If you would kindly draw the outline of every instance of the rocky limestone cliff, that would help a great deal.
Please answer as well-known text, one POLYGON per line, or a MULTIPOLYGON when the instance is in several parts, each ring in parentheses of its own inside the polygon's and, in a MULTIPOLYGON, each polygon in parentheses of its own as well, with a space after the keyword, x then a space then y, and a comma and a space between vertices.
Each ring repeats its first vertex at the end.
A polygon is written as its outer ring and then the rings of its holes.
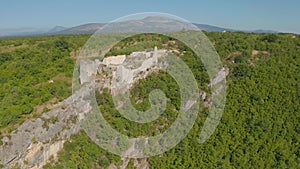
MULTIPOLYGON (((92 109, 90 99, 89 101, 89 96, 93 94, 94 90, 92 90, 95 85, 92 81, 93 76, 99 71, 100 60, 90 61, 92 60, 80 60, 80 82, 82 86, 78 91, 68 98, 54 106, 56 109, 43 114, 41 117, 24 122, 18 129, 14 131, 7 137, 2 138, 3 145, 0 146, 0 163, 4 169, 9 169, 15 167, 19 167, 23 169, 38 169, 43 167, 51 159, 55 159, 59 150, 61 150, 65 141, 69 139, 71 135, 78 133, 80 129, 80 122, 88 112, 92 109)), ((123 55, 119 57, 112 57, 112 59, 109 58, 101 64, 107 67, 116 66, 124 62, 125 56, 123 55)), ((146 69, 153 64, 152 57, 149 62, 143 63, 141 67, 142 70, 146 69)), ((153 56, 153 52, 151 53, 141 53, 144 54, 153 56)), ((136 73, 139 69, 135 69, 136 73)), ((136 56, 138 53, 134 53, 136 56)), ((107 83, 108 86, 111 83, 107 83)))
MULTIPOLYGON (((3 145, 0 146, 0 164, 4 166, 4 169, 9 169, 15 167, 19 167, 23 169, 37 169, 48 163, 50 159, 56 158, 58 151, 62 149, 64 142, 71 138, 70 136, 79 132, 80 128, 80 122, 88 112, 92 110, 91 103, 88 96, 92 94, 95 84, 91 81, 97 72, 101 74, 106 72, 110 72, 112 76, 112 79, 107 76, 100 79, 100 84, 96 84, 98 88, 109 87, 115 91, 121 90, 125 83, 128 85, 126 89, 136 81, 149 75, 148 69, 156 65, 159 57, 163 57, 168 52, 165 50, 157 50, 156 47, 154 51, 146 52, 134 52, 130 55, 125 57, 124 55, 116 56, 103 62, 97 60, 93 61, 89 60, 84 60, 80 61, 80 76, 81 88, 71 96, 63 101, 54 106, 59 108, 43 114, 41 117, 24 122, 17 130, 11 133, 9 137, 5 137, 2 139, 3 145)), ((228 70, 222 69, 212 81, 210 85, 213 85, 223 80, 228 75, 228 70)), ((206 96, 206 93, 201 93, 203 100, 206 96)), ((162 68, 164 65, 160 65, 157 69, 162 68)), ((144 166, 140 168, 148 168, 144 166)))
POLYGON ((55 158, 58 151, 63 147, 63 143, 70 138, 70 136, 77 133, 80 128, 79 117, 84 116, 85 113, 89 112, 91 108, 90 105, 89 100, 85 100, 85 96, 89 95, 91 91, 91 85, 86 85, 70 97, 61 102, 55 106, 61 107, 44 114, 39 118, 30 120, 24 123, 15 131, 10 134, 10 136, 2 139, 4 144, 0 147, 0 163, 7 169, 15 167, 19 167, 23 169, 33 168, 42 168, 43 165, 46 164, 51 157, 55 158))

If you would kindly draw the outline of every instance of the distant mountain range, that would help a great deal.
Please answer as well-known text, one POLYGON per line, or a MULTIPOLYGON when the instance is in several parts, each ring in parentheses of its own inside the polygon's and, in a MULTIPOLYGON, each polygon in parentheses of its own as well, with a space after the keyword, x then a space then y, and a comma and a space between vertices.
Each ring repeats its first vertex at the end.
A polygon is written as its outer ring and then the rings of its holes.
POLYGON ((45 34, 43 33, 48 32, 48 29, 31 28, 18 28, 16 29, 0 29, 0 37, 13 36, 25 36, 34 35, 45 34))
MULTIPOLYGON (((0 29, 0 37, 9 36, 17 36, 38 35, 45 35, 66 34, 92 34, 96 32, 97 30, 105 25, 104 23, 88 23, 90 24, 85 24, 69 28, 64 27, 60 26, 56 26, 53 28, 49 30, 33 29, 34 28, 28 29, 0 29)), ((260 30, 262 29, 256 30, 240 30, 230 29, 214 26, 203 24, 199 24, 195 23, 193 24, 203 31, 214 32, 223 32, 227 31, 236 32, 246 32, 251 33, 249 32, 256 33, 279 33, 278 31, 268 30, 260 30)), ((141 23, 141 21, 128 21, 127 23, 126 21, 126 26, 134 27, 141 23)), ((151 18, 147 18, 147 24, 151 18)), ((165 26, 168 24, 163 24, 159 26, 165 26)))
POLYGON ((49 34, 53 33, 60 32, 64 30, 68 29, 68 28, 61 26, 55 26, 55 27, 51 29, 46 33, 51 33, 49 34))
MULTIPOLYGON (((56 34, 90 34, 94 33, 100 28, 104 26, 106 24, 100 23, 89 23, 91 24, 87 24, 76 26, 71 28, 67 28, 63 30, 55 32, 51 32, 51 33, 56 34)), ((195 23, 193 24, 203 31, 212 32, 221 32, 228 31, 235 32, 239 32, 258 33, 279 33, 278 31, 268 30, 260 30, 262 29, 256 30, 252 30, 254 31, 248 30, 241 30, 229 29, 215 26, 204 24, 199 24, 195 23)))

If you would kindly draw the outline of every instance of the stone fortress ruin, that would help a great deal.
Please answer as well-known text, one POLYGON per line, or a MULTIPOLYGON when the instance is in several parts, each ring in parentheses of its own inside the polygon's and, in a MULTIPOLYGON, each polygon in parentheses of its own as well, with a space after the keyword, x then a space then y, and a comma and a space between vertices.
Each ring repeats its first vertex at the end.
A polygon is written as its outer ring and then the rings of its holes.
POLYGON ((159 62, 159 58, 162 58, 168 55, 169 51, 163 49, 159 49, 159 51, 155 45, 154 50, 150 51, 143 51, 133 52, 128 55, 121 55, 105 57, 101 63, 97 58, 95 61, 85 60, 80 61, 80 83, 83 84, 91 81, 96 75, 98 73, 100 76, 96 78, 98 89, 109 88, 112 92, 112 94, 116 94, 122 91, 128 90, 137 80, 144 78, 152 72, 157 71, 162 69, 167 66, 163 62, 159 62))
MULTIPOLYGON (((80 122, 92 109, 92 104, 90 100, 85 98, 91 94, 91 88, 94 87, 92 82, 94 78, 97 83, 97 89, 109 88, 113 95, 127 91, 137 81, 146 77, 150 74, 164 69, 169 65, 164 60, 172 51, 154 48, 152 51, 141 51, 133 52, 128 55, 109 56, 100 61, 99 59, 91 60, 88 59, 80 60, 79 74, 80 88, 68 98, 54 105, 55 109, 45 113, 40 117, 26 121, 8 136, 2 138, 3 145, 0 145, 0 163, 4 169, 8 169, 17 166, 23 169, 27 168, 36 169, 42 168, 51 159, 57 159, 57 154, 63 147, 64 142, 68 141, 72 135, 77 133, 81 130, 80 122)), ((217 84, 225 78, 228 74, 228 70, 222 68, 211 81, 209 87, 217 84)), ((195 102, 189 101, 185 104, 184 109, 187 109, 195 102)), ((200 92, 203 100, 206 98, 206 92, 200 92)), ((212 106, 209 100, 204 103, 207 107, 212 106)), ((132 151, 127 152, 132 154, 132 151)))

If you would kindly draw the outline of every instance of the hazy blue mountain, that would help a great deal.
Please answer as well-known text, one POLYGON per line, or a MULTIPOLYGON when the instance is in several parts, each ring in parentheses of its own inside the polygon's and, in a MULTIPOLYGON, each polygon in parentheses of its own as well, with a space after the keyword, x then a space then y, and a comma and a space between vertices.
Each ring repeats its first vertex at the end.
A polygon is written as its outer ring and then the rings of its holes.
MULTIPOLYGON (((101 23, 89 23, 91 24, 86 24, 77 26, 60 31, 54 33, 57 34, 90 34, 94 33, 105 24, 101 23)), ((232 31, 236 31, 237 30, 228 29, 214 26, 202 24, 193 24, 196 26, 200 29, 205 31, 214 32, 232 31)), ((130 25, 130 27, 134 27, 135 23, 136 25, 141 24, 141 22, 133 21, 128 21, 128 25, 130 25)), ((151 18, 147 18, 147 23, 149 23, 150 19, 151 18)), ((124 24, 121 25, 124 27, 124 24)), ((163 27, 163 24, 162 25, 163 27)))
POLYGON ((236 31, 238 30, 229 29, 215 26, 204 24, 200 24, 194 23, 194 25, 195 25, 200 29, 204 31, 213 32, 217 32, 232 31, 236 31))
POLYGON ((98 30, 100 28, 106 24, 100 23, 88 23, 90 24, 86 24, 77 26, 70 28, 65 29, 61 31, 56 32, 55 34, 91 34, 98 30))
POLYGON ((45 33, 48 30, 44 28, 17 28, 15 29, 0 29, 0 37, 11 36, 22 36, 33 35, 37 35, 45 33))
POLYGON ((59 32, 67 29, 66 27, 60 26, 55 26, 55 27, 51 29, 46 33, 50 33, 50 34, 59 32))
POLYGON ((235 32, 239 32, 256 33, 279 33, 278 31, 270 30, 256 29, 258 30, 241 30, 225 28, 215 26, 204 24, 200 24, 194 23, 194 25, 195 25, 200 29, 204 31, 213 32, 222 32, 226 31, 235 32))
MULTIPOLYGON (((85 24, 69 28, 68 28, 61 26, 55 26, 54 28, 46 30, 44 29, 31 28, 13 29, 0 29, 0 37, 9 36, 24 36, 31 35, 54 34, 92 34, 96 32, 97 30, 105 25, 105 23, 88 23, 90 24, 85 24)), ((166 28, 167 30, 171 30, 177 27, 177 28, 183 25, 181 23, 171 19, 161 18, 158 16, 151 16, 153 17, 148 17, 141 20, 132 20, 120 23, 116 23, 119 24, 123 27, 129 28, 130 26, 134 31, 134 28, 146 23, 148 24, 155 23, 156 25, 158 20, 159 24, 158 26, 160 30, 166 28)), ((254 30, 241 30, 225 28, 211 25, 194 23, 195 26, 204 31, 213 32, 223 32, 227 31, 236 32, 240 32, 267 33, 279 33, 279 32, 271 30, 260 30, 262 29, 254 30)))
MULTIPOLYGON (((89 23, 91 24, 86 24, 77 26, 60 31, 55 32, 55 34, 90 34, 94 33, 100 28, 106 24, 102 23, 89 23)), ((204 24, 202 24, 192 23, 200 29, 204 31, 213 32, 222 32, 226 31, 237 32, 243 32, 262 33, 279 33, 278 31, 268 30, 264 30, 260 29, 256 30, 241 30, 226 28, 215 26, 204 24)), ((133 21, 128 21, 128 25, 129 23, 132 28, 136 23, 136 25, 141 24, 141 22, 133 21)), ((147 23, 152 19, 154 18, 145 18, 146 21, 147 19, 147 23)), ((167 21, 169 22, 171 22, 172 21, 167 21)), ((121 25, 124 26, 124 25, 125 24, 121 25)), ((166 23, 166 20, 164 20, 165 21, 166 23)))
MULTIPOLYGON (((259 33, 280 33, 280 32, 272 30, 267 30, 257 29, 259 30, 250 31, 248 32, 259 33)), ((247 32, 247 31, 246 30, 246 32, 247 32)))

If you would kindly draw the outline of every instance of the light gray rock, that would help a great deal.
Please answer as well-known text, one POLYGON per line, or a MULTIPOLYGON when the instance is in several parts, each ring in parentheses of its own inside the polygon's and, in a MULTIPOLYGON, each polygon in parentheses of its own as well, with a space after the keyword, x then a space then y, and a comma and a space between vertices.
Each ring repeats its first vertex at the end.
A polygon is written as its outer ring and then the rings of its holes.
POLYGON ((97 59, 94 61, 86 59, 82 59, 81 61, 80 59, 80 83, 83 84, 91 81, 96 74, 99 66, 100 65, 100 61, 97 59))
POLYGON ((74 134, 78 133, 80 129, 80 121, 84 118, 85 114, 92 110, 90 97, 93 96, 95 84, 91 81, 97 72, 108 71, 110 75, 105 76, 97 86, 99 88, 108 87, 118 92, 122 89, 125 90, 129 88, 133 83, 139 79, 144 78, 152 72, 147 69, 154 70, 160 70, 165 64, 158 64, 158 58, 167 55, 167 50, 159 50, 155 47, 154 51, 146 52, 134 52, 125 59, 123 55, 106 60, 104 64, 97 60, 81 60, 80 63, 80 76, 79 76, 82 87, 71 96, 63 101, 54 106, 58 108, 45 113, 39 118, 24 122, 17 130, 11 133, 9 137, 5 137, 1 140, 4 144, 0 146, 0 164, 4 165, 4 169, 9 169, 15 167, 19 167, 23 169, 32 168, 40 168, 47 163, 51 157, 56 158, 58 151, 63 148, 63 144, 74 134), (112 84, 111 79, 112 77, 112 81, 117 83, 112 84))
POLYGON ((0 164, 4 165, 4 169, 9 169, 17 166, 23 169, 32 168, 40 168, 47 163, 51 156, 56 157, 58 151, 63 147, 63 143, 70 138, 71 135, 78 133, 80 126, 79 119, 82 119, 85 113, 89 112, 91 108, 89 99, 85 99, 91 94, 91 84, 89 84, 84 86, 70 97, 56 105, 58 107, 63 106, 63 108, 59 108, 46 113, 39 118, 27 121, 21 125, 18 129, 10 134, 10 139, 7 137, 2 138, 5 144, 0 146, 0 164))

